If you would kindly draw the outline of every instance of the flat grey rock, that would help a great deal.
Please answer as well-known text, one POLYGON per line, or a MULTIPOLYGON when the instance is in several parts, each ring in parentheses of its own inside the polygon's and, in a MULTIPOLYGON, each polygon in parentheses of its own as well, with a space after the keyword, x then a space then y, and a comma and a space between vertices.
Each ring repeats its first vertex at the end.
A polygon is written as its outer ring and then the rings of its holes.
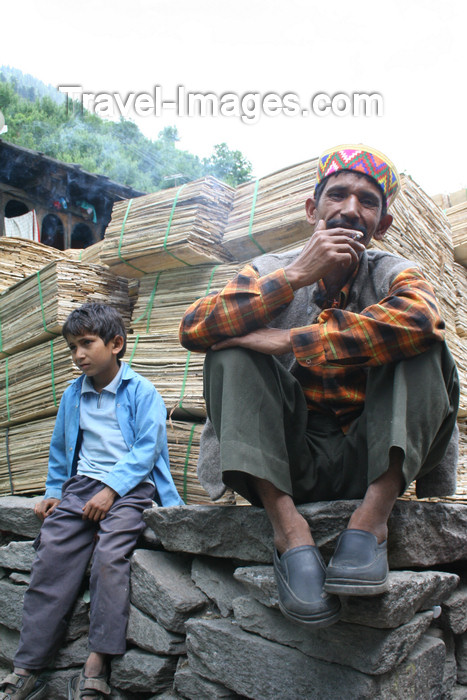
POLYGON ((226 617, 230 615, 232 611, 232 603, 233 599, 239 596, 244 595, 246 591, 242 583, 234 579, 234 575, 235 567, 231 562, 223 560, 205 557, 197 557, 192 561, 191 577, 198 588, 211 600, 216 604, 222 616, 226 617))
POLYGON ((414 572, 410 571, 392 571, 389 575, 389 590, 381 596, 369 597, 342 597, 342 620, 375 627, 395 627, 408 622, 419 611, 431 610, 435 606, 441 605, 458 585, 459 577, 455 574, 433 571, 414 572))
POLYGON ((442 609, 442 614, 439 622, 441 626, 445 627, 457 635, 462 634, 467 631, 467 584, 462 584, 443 602, 442 609))
POLYGON ((371 676, 338 664, 330 664, 306 656, 300 651, 277 644, 243 631, 233 621, 225 620, 192 620, 187 623, 187 640, 188 660, 191 668, 200 675, 230 688, 237 693, 256 700, 308 700, 312 697, 321 700, 340 700, 345 688, 345 697, 363 700, 407 698, 439 699, 442 686, 442 674, 444 662, 444 644, 438 639, 422 637, 407 659, 392 672, 379 676, 371 676))
POLYGON ((297 649, 306 655, 321 660, 352 667, 360 672, 375 675, 387 673, 392 670, 406 658, 421 636, 428 628, 432 619, 432 612, 417 614, 410 622, 393 630, 384 630, 339 622, 327 628, 312 630, 289 621, 278 611, 267 608, 251 598, 243 597, 233 601, 235 618, 242 629, 259 635, 274 642, 297 649))
POLYGON ((8 569, 27 572, 31 572, 31 567, 35 557, 35 551, 33 547, 33 541, 13 541, 8 544, 0 548, 0 566, 8 569))
POLYGON ((41 526, 41 522, 34 513, 34 504, 43 500, 42 496, 31 498, 19 496, 8 496, 4 497, 0 497, 0 530, 13 533, 23 538, 26 537, 34 539, 38 534, 41 526))
POLYGON ((2 603, 0 606, 0 624, 4 625, 10 629, 19 631, 21 629, 23 600, 27 586, 23 584, 15 584, 8 579, 0 579, 0 599, 2 603))
POLYGON ((456 651, 457 669, 457 680, 459 684, 467 685, 467 631, 461 635, 457 636, 455 640, 456 651))
POLYGON ((131 649, 122 656, 116 658, 112 661, 110 683, 118 689, 135 693, 149 693, 162 692, 171 688, 177 661, 176 657, 168 656, 157 656, 144 651, 131 649))
POLYGON ((0 627, 0 662, 1 662, 9 666, 13 666, 13 661, 18 645, 20 636, 18 631, 10 629, 2 624, 0 627))
POLYGON ((451 690, 450 694, 451 695, 447 696, 446 700, 467 700, 467 685, 456 684, 451 690))
POLYGON ((130 610, 127 631, 127 640, 142 649, 156 654, 167 655, 179 655, 185 653, 185 637, 168 631, 161 625, 151 617, 142 612, 133 605, 130 605, 130 610))
MULTIPOLYGON (((388 580, 389 588, 385 594, 374 597, 341 597, 342 611, 341 620, 371 627, 394 628, 410 621, 417 612, 431 609, 436 605, 441 605, 457 587, 460 578, 455 574, 433 571, 418 572, 408 571, 390 571, 388 580)), ((272 566, 238 567, 233 575, 246 585, 250 594, 261 603, 269 607, 278 608, 277 589, 272 566)))
MULTIPOLYGON (((169 508, 153 508, 144 512, 145 521, 160 538, 165 549, 172 551, 181 551, 261 564, 272 562, 272 529, 263 509, 250 506, 181 506, 169 508)), ((467 559, 467 505, 454 503, 405 501, 398 500, 389 521, 388 555, 391 568, 427 567, 467 559)), ((360 501, 337 501, 308 504, 298 508, 309 524, 316 542, 326 560, 331 556, 337 537, 346 526, 349 518, 360 501)))
POLYGON ((181 696, 190 700, 198 700, 205 698, 211 700, 234 700, 241 697, 229 689, 223 686, 208 680, 193 671, 187 661, 183 659, 183 662, 178 664, 174 679, 174 686, 181 696))
POLYGON ((16 584, 24 584, 29 587, 30 579, 30 574, 23 572, 12 571, 9 576, 9 580, 16 584))
POLYGON ((184 622, 196 612, 204 608, 207 603, 207 598, 194 584, 191 578, 191 559, 166 552, 151 551, 139 549, 134 552, 131 558, 131 602, 143 612, 153 617, 168 630, 184 634, 184 622))
POLYGON ((446 652, 443 677, 443 691, 447 698, 448 697, 457 680, 457 665, 455 653, 455 641, 453 633, 449 630, 444 630, 431 626, 427 632, 428 635, 442 640, 445 646, 445 652, 446 652))
POLYGON ((273 567, 268 565, 257 565, 259 566, 239 567, 234 571, 234 578, 242 583, 253 597, 259 602, 268 607, 278 608, 278 593, 276 581, 274 576, 273 567))

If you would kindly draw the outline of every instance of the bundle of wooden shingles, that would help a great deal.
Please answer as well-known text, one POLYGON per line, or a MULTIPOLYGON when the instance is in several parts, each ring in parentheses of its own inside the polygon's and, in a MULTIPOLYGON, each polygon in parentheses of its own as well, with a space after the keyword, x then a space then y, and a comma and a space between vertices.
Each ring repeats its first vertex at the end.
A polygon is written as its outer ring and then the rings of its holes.
MULTIPOLYGON (((79 254, 70 252, 67 262, 47 266, 27 279, 19 291, 12 286, 0 298, 0 318, 3 328, 9 315, 9 339, 3 331, 4 358, 0 378, 0 493, 40 491, 45 476, 46 456, 57 403, 73 370, 63 341, 55 335, 69 310, 97 292, 89 281, 90 270, 96 268, 101 286, 113 278, 107 299, 126 313, 132 310, 126 362, 154 383, 164 399, 168 412, 168 436, 172 472, 179 492, 187 503, 210 502, 196 478, 196 464, 205 409, 202 393, 203 354, 186 352, 178 343, 178 325, 183 312, 194 299, 222 287, 244 263, 264 252, 297 248, 309 237, 310 229, 304 218, 304 202, 314 188, 315 159, 288 168, 232 189, 212 177, 115 205, 104 241, 79 254), (33 315, 33 302, 27 301, 37 293, 39 280, 56 280, 36 306, 36 326, 21 330, 21 315, 33 315), (129 277, 131 304, 125 308, 123 282, 111 273, 129 277), (53 307, 54 292, 59 298, 48 322, 47 309, 53 307), (32 347, 19 350, 20 339, 32 347), (85 262, 99 260, 100 267, 85 262), (65 378, 58 377, 58 367, 65 378)), ((393 208, 394 222, 380 247, 418 262, 435 288, 446 323, 447 340, 458 364, 463 389, 459 419, 461 435, 458 492, 454 498, 467 500, 467 352, 465 347, 467 270, 454 262, 451 228, 445 214, 409 177, 402 177, 402 192, 393 208)), ((233 494, 227 494, 225 501, 232 502, 233 494)))

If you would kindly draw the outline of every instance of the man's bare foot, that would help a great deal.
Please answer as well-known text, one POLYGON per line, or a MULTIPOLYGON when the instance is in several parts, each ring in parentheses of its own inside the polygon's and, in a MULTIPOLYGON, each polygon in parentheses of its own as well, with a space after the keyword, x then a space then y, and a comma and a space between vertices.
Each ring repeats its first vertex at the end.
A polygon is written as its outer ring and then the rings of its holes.
POLYGON ((279 554, 283 554, 284 552, 296 547, 304 545, 313 545, 315 544, 307 521, 296 511, 296 515, 291 515, 286 525, 281 526, 275 530, 274 543, 279 554))

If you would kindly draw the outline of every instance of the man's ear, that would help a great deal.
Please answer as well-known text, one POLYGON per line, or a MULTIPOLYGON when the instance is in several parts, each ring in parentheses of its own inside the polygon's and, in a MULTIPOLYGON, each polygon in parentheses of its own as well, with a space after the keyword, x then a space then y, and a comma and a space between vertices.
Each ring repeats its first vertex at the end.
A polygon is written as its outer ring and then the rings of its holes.
POLYGON ((376 231, 375 232, 373 237, 377 240, 382 240, 386 232, 392 224, 393 220, 393 215, 387 214, 381 218, 376 231))
POLYGON ((308 198, 305 203, 306 218, 309 223, 315 226, 316 222, 316 204, 314 198, 308 198))
POLYGON ((122 349, 124 345, 124 340, 122 336, 120 335, 116 335, 112 340, 113 345, 112 349, 112 353, 117 355, 122 349))

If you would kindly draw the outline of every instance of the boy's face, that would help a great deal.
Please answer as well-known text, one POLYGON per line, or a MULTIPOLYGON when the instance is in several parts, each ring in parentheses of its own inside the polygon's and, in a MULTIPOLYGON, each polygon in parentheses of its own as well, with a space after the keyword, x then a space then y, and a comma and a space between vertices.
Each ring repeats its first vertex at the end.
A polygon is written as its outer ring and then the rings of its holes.
POLYGON ((71 352, 73 361, 86 376, 91 378, 94 388, 99 391, 110 383, 119 371, 119 363, 117 356, 123 346, 123 338, 117 335, 106 344, 101 337, 87 332, 80 335, 69 335, 66 339, 71 352))

